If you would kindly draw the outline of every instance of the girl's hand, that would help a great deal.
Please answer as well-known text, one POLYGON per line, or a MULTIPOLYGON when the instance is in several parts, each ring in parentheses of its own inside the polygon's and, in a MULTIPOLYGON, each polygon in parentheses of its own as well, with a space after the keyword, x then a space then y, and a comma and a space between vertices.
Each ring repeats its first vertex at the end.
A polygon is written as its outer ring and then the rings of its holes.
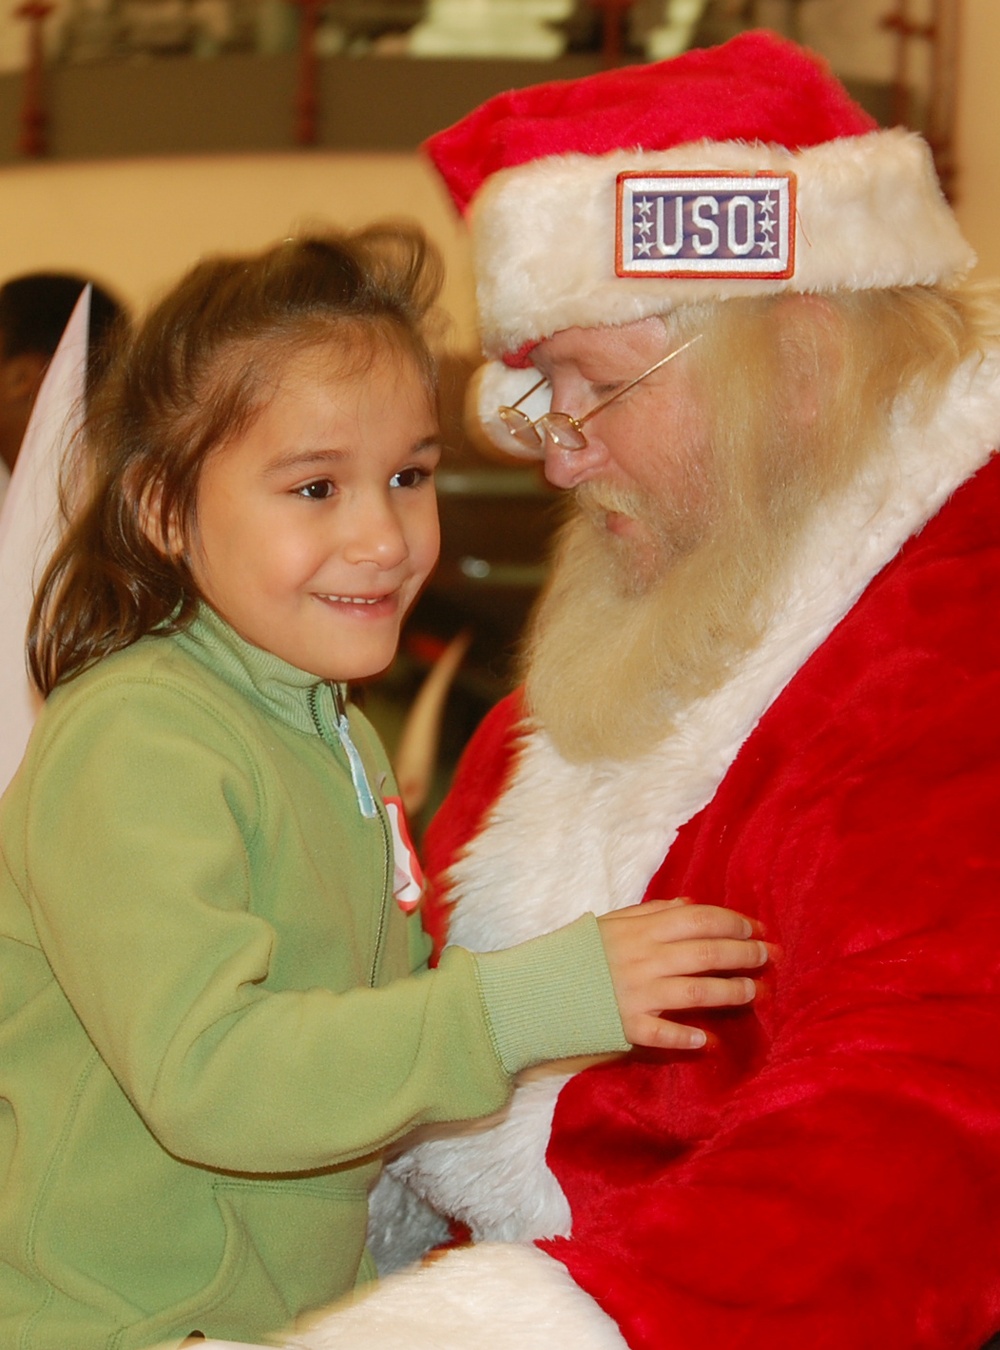
POLYGON ((756 969, 769 960, 769 945, 753 936, 754 927, 746 917, 727 909, 674 900, 651 901, 602 915, 598 920, 626 1037, 633 1044, 665 1049, 698 1049, 707 1042, 705 1031, 660 1018, 662 1012, 690 1008, 742 1005, 752 1000, 756 992, 755 980, 742 975, 724 976, 717 972, 756 969))

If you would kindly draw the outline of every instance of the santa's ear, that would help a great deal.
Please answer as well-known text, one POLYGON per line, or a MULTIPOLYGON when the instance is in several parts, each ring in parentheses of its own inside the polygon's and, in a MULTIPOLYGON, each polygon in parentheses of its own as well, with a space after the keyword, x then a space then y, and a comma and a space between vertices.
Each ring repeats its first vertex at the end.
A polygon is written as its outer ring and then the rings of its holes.
POLYGON ((804 429, 813 425, 826 401, 826 392, 839 380, 843 365, 843 328, 841 314, 824 295, 786 294, 778 298, 768 318, 775 324, 782 395, 789 420, 804 429))

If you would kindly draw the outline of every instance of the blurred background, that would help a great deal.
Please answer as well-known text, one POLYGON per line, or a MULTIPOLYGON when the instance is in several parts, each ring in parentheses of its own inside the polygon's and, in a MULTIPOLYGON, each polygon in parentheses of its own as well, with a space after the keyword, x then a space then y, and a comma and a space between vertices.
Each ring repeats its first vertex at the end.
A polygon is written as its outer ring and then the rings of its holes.
POLYGON ((444 658, 441 699, 421 709, 423 731, 436 740, 435 766, 415 815, 418 832, 444 790, 457 756, 483 713, 512 686, 524 620, 543 579, 559 505, 534 467, 481 457, 463 423, 463 402, 478 350, 467 239, 444 191, 418 153, 419 143, 496 92, 715 44, 749 27, 768 26, 816 49, 881 124, 913 126, 929 139, 946 192, 980 258, 979 275, 1000 276, 1000 124, 995 71, 1000 61, 1000 0, 12 0, 0 12, 0 281, 31 270, 73 271, 96 279, 137 311, 205 253, 256 248, 308 225, 354 227, 371 220, 403 216, 420 221, 445 254, 448 272, 443 298, 442 395, 447 450, 439 481, 444 547, 441 566, 412 616, 396 666, 366 692, 368 709, 395 750, 424 680, 458 635, 465 649, 444 658))

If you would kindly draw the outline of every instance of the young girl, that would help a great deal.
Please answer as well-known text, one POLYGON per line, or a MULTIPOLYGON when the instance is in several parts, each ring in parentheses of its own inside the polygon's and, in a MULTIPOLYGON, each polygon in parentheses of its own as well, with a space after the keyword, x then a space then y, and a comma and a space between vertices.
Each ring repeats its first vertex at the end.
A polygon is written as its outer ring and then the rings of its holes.
POLYGON ((48 701, 0 812, 0 1344, 25 1350, 124 1350, 192 1335, 253 1341, 373 1276, 364 1248, 366 1198, 386 1149, 414 1126, 486 1115, 502 1108, 519 1069, 553 1057, 627 1049, 629 1042, 692 1049, 704 1037, 657 1014, 692 1002, 743 1003, 754 982, 697 974, 756 967, 767 955, 743 918, 728 911, 658 904, 585 919, 523 947, 483 956, 452 948, 432 971, 414 902, 419 891, 385 754, 344 688, 391 663, 401 623, 436 561, 438 529, 432 476, 439 452, 431 359, 420 328, 436 287, 436 265, 418 235, 379 227, 346 238, 289 240, 260 255, 198 265, 153 312, 122 352, 95 401, 73 481, 88 488, 40 587, 29 641, 31 668, 48 701))

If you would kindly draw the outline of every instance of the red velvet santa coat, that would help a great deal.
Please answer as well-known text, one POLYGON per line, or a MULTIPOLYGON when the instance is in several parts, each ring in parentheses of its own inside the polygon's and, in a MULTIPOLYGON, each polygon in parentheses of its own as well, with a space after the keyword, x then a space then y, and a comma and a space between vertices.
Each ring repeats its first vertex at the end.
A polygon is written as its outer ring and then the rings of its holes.
POLYGON ((675 735, 638 761, 569 766, 511 699, 495 711, 474 741, 428 842, 430 866, 450 885, 452 939, 473 946, 504 945, 590 908, 609 910, 645 896, 686 895, 753 914, 782 952, 753 1007, 702 1016, 717 1038, 713 1049, 688 1055, 646 1052, 526 1082, 496 1129, 415 1149, 395 1171, 468 1224, 482 1245, 449 1254, 330 1322, 328 1346, 447 1346, 648 1350, 976 1350, 1000 1324, 1000 459, 988 460, 1000 437, 1000 361, 961 371, 931 426, 918 430, 901 419, 884 462, 817 523, 795 560, 771 631, 725 689, 688 712, 675 735))
MULTIPOLYGON (((712 1053, 694 1056, 644 1052, 575 1075, 559 1095, 547 1157, 573 1211, 572 1237, 543 1244, 620 1324, 630 1344, 637 1347, 976 1347, 1000 1324, 1000 460, 995 460, 891 563, 758 724, 708 805, 684 826, 646 893, 651 897, 686 895, 755 915, 783 952, 755 1009, 699 1018, 719 1039, 712 1053)), ((483 790, 506 772, 518 706, 501 707, 475 743, 434 840, 436 862, 462 843, 483 790)))

